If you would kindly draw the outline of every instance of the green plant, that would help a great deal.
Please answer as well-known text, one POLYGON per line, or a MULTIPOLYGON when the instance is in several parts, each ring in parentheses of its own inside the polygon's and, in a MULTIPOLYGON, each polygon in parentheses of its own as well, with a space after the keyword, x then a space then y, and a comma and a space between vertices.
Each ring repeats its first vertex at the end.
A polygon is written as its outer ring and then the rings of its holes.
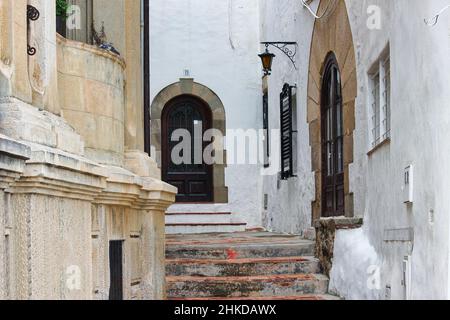
POLYGON ((69 6, 67 0, 56 0, 56 16, 63 17, 67 17, 67 10, 69 6))

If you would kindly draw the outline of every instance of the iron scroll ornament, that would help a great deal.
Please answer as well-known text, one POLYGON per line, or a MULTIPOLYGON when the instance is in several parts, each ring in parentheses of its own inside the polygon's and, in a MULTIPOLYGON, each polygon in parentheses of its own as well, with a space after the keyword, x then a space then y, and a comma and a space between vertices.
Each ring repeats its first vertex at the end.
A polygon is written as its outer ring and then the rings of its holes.
POLYGON ((278 49, 279 50, 289 58, 293 65, 296 70, 297 70, 295 59, 296 53, 297 55, 298 43, 296 42, 261 42, 261 44, 265 45, 267 49, 270 45, 278 49))
POLYGON ((35 8, 35 7, 31 5, 27 5, 27 18, 31 21, 35 21, 39 19, 40 15, 40 14, 39 10, 35 8))
POLYGON ((27 45, 27 51, 28 55, 33 56, 36 54, 36 48, 29 45, 27 45))
MULTIPOLYGON (((27 5, 27 13, 28 25, 30 21, 36 21, 39 19, 40 15, 40 14, 39 10, 35 7, 31 5, 27 5)), ((33 56, 36 54, 36 48, 31 46, 28 43, 27 47, 27 51, 28 55, 33 56)))

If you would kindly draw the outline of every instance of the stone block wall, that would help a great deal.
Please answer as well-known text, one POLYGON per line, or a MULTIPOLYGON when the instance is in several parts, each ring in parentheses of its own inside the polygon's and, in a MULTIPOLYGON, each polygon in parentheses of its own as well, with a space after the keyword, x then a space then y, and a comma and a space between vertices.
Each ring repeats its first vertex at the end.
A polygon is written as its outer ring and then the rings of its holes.
POLYGON ((67 40, 58 35, 58 83, 60 103, 63 117, 81 134, 86 144, 85 152, 88 157, 100 163, 122 166, 124 161, 124 70, 125 64, 121 58, 92 46, 78 42, 67 40))
POLYGON ((139 19, 128 22, 124 18, 127 13, 140 14, 140 4, 136 1, 121 1, 122 10, 110 6, 102 7, 101 11, 117 32, 119 50, 124 55, 118 56, 89 45, 64 39, 56 35, 54 2, 43 0, 31 1, 41 14, 39 19, 27 28, 26 10, 27 0, 1 0, 0 5, 0 130, 0 299, 108 299, 110 283, 109 266, 109 242, 115 240, 123 241, 123 275, 124 299, 163 299, 165 294, 164 249, 164 212, 175 199, 176 188, 162 182, 156 164, 143 150, 143 126, 141 98, 136 98, 142 88, 138 43, 124 41, 140 34, 139 19), (27 56, 27 43, 39 49, 35 56, 27 56), (131 71, 126 69, 126 65, 134 66, 131 71))
MULTIPOLYGON (((2 263, 0 267, 0 298, 13 299, 108 299, 110 283, 109 272, 109 241, 114 240, 123 241, 124 299, 164 299, 165 293, 164 249, 164 214, 167 207, 174 201, 176 189, 154 178, 139 176, 121 167, 100 165, 80 155, 66 152, 51 143, 46 145, 22 139, 28 135, 21 133, 29 128, 19 126, 26 118, 39 119, 33 124, 42 126, 45 136, 52 136, 54 126, 45 127, 44 123, 52 123, 53 115, 39 110, 15 99, 2 99, 0 106, 1 131, 11 132, 21 139, 21 143, 0 135, 0 232, 5 235, 0 240, 0 256, 2 263), (8 131, 8 128, 19 128, 14 131, 8 131), (17 110, 13 112, 5 111, 6 105, 8 110, 17 110)), ((67 126, 59 126, 59 130, 74 130, 67 126)))

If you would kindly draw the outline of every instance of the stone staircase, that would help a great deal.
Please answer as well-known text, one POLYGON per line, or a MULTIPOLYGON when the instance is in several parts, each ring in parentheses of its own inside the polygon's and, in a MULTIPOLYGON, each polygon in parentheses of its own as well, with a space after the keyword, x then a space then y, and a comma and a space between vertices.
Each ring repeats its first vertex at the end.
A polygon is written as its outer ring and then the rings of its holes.
POLYGON ((235 232, 241 232, 246 230, 246 223, 239 221, 233 216, 231 212, 166 212, 166 234, 196 234, 205 233, 226 232, 230 233, 235 232))
POLYGON ((328 278, 320 273, 319 262, 313 257, 314 243, 296 236, 275 234, 266 232, 237 232, 233 233, 175 235, 168 235, 166 253, 167 295, 169 299, 177 300, 325 300, 337 298, 327 294, 328 286, 328 278))

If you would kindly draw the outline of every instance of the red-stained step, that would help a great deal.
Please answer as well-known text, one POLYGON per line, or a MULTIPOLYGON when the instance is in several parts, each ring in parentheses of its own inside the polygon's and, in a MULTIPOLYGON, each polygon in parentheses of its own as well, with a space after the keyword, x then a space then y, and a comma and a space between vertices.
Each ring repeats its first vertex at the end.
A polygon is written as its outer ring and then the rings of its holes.
POLYGON ((279 296, 286 296, 312 294, 326 294, 328 286, 328 280, 325 276, 318 274, 299 274, 295 275, 248 276, 238 277, 234 276, 230 277, 199 277, 171 276, 167 277, 168 297, 185 297, 194 296, 207 298, 212 297, 240 297, 279 296))
POLYGON ((298 300, 329 300, 337 298, 327 294, 328 288, 328 278, 320 273, 319 263, 313 256, 314 243, 296 236, 271 233, 267 232, 240 232, 236 233, 227 233, 176 235, 167 236, 166 262, 167 284, 167 297, 174 300, 298 300))
POLYGON ((168 275, 173 275, 178 276, 182 275, 193 276, 242 276, 265 275, 293 274, 308 273, 320 273, 318 260, 312 257, 279 257, 277 258, 262 258, 240 259, 217 260, 213 259, 168 259, 166 262, 166 271, 168 275))

